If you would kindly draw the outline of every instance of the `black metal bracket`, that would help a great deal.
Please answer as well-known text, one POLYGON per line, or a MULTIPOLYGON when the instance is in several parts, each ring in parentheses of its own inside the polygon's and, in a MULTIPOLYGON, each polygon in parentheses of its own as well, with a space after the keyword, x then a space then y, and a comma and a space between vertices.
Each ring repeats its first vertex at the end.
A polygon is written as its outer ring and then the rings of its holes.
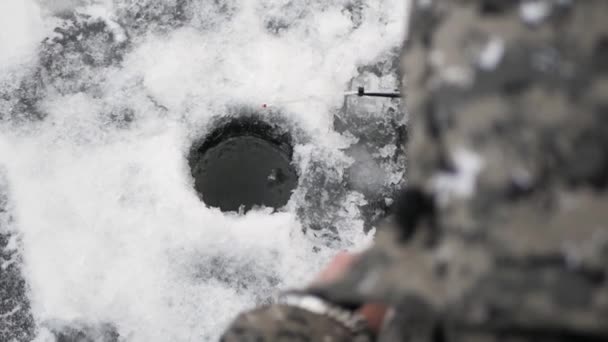
POLYGON ((401 98, 401 93, 399 92, 365 92, 365 88, 363 87, 359 87, 357 93, 358 96, 361 97, 365 96, 370 97, 375 97, 394 98, 401 98))

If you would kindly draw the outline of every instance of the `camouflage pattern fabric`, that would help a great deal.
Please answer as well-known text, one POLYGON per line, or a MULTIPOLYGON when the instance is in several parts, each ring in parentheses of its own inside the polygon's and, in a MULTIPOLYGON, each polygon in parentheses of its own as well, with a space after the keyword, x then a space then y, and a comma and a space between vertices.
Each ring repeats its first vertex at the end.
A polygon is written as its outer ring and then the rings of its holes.
MULTIPOLYGON (((606 341, 608 332, 608 124, 608 0, 538 0, 530 1, 474 0, 412 1, 411 18, 402 61, 404 74, 403 91, 410 116, 409 127, 407 189, 394 206, 394 220, 378 230, 375 245, 363 255, 343 279, 331 285, 315 287, 309 291, 335 303, 350 305, 381 301, 395 308, 378 341, 514 341, 606 341)), ((263 329, 266 320, 257 324, 263 329)))
POLYGON ((240 315, 221 340, 223 342, 262 341, 290 341, 307 342, 322 341, 345 342, 349 341, 360 342, 370 341, 366 338, 358 339, 354 338, 346 328, 339 323, 328 318, 299 308, 282 305, 269 305, 240 315))

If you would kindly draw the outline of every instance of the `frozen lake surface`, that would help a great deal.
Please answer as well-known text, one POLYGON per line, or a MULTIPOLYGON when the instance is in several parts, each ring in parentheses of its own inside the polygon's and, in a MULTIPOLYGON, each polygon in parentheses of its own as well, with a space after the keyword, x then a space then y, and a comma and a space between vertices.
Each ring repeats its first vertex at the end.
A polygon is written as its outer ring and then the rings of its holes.
POLYGON ((214 340, 238 311, 269 301, 276 290, 304 284, 339 250, 364 248, 373 238, 373 226, 390 202, 391 192, 403 182, 404 158, 401 149, 406 118, 398 100, 345 98, 344 93, 360 86, 391 91, 398 87, 397 60, 403 35, 406 8, 404 0, 215 0, 97 0, 3 0, 0 4, 0 284, 0 341, 53 341, 82 333, 97 341, 189 341, 214 340), (219 121, 241 116, 244 108, 259 119, 281 127, 293 137, 293 164, 299 176, 297 187, 284 208, 255 208, 244 214, 226 213, 203 204, 196 192, 187 157, 193 144, 211 132, 219 121))

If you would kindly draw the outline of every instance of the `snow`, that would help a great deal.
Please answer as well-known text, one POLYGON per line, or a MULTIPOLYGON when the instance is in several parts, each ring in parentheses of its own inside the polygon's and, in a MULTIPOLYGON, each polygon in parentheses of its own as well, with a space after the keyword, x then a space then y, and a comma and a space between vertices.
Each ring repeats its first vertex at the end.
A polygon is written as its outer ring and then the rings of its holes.
MULTIPOLYGON (((230 15, 198 12, 186 24, 137 35, 120 26, 115 1, 62 1, 4 0, 0 2, 0 93, 11 93, 20 78, 36 67, 39 44, 61 20, 53 14, 74 10, 104 20, 120 42, 130 43, 120 63, 90 70, 92 77, 77 80, 89 88, 74 92, 69 80, 54 79, 38 104, 47 116, 41 121, 0 120, 0 169, 5 173, 14 221, 11 228, 19 232, 24 262, 23 271, 29 287, 32 312, 39 327, 38 342, 53 341, 47 328, 58 322, 91 324, 112 323, 126 341, 213 341, 238 311, 255 305, 278 289, 304 284, 338 251, 365 247, 373 236, 364 233, 357 209, 362 197, 354 192, 345 200, 342 216, 352 218, 341 226, 342 242, 328 247, 313 237, 303 234, 292 202, 284 212, 275 213, 262 209, 240 216, 205 207, 194 192, 186 160, 189 146, 217 114, 237 105, 279 104, 287 119, 305 131, 312 141, 297 147, 295 159, 304 161, 312 155, 328 156, 328 163, 343 163, 345 139, 332 130, 332 115, 342 104, 346 85, 357 73, 357 67, 369 63, 402 42, 406 4, 401 0, 365 0, 363 22, 356 28, 342 9, 343 1, 323 2, 311 7, 307 1, 293 1, 293 7, 306 14, 278 36, 264 30, 265 9, 287 1, 225 1, 238 9, 230 15), (132 109, 134 122, 117 124, 108 119, 108 111, 132 109), (194 21, 214 17, 219 24, 194 21)), ((138 6, 134 1, 121 1, 119 6, 138 6)), ((93 46, 94 52, 102 51, 100 46, 93 46)), ((67 64, 65 72, 75 65, 67 64)))
POLYGON ((2 0, 0 3, 0 72, 19 64, 25 59, 30 58, 38 43, 44 37, 45 29, 39 6, 34 1, 14 0, 2 0))

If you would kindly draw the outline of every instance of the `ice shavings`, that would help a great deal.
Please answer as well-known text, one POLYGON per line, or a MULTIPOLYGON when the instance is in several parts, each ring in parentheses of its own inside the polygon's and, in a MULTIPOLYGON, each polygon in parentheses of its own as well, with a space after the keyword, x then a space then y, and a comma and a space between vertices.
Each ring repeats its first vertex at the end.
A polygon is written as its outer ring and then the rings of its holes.
POLYGON ((288 1, 298 22, 275 33, 267 29, 261 8, 278 2, 225 1, 209 2, 185 1, 169 2, 155 1, 64 1, 60 11, 78 6, 79 17, 51 38, 66 39, 55 44, 51 41, 39 46, 39 30, 54 26, 60 19, 39 14, 34 0, 0 2, 0 53, 0 109, 14 111, 19 120, 0 114, 0 166, 6 169, 14 218, 10 228, 18 231, 33 314, 40 329, 37 341, 53 341, 47 326, 80 322, 112 324, 125 341, 213 341, 238 311, 266 301, 275 290, 304 284, 339 250, 366 247, 374 233, 364 233, 358 207, 365 201, 356 191, 345 194, 343 203, 336 203, 341 240, 326 245, 303 231, 293 205, 280 214, 259 208, 242 216, 225 214, 203 205, 194 191, 185 156, 192 141, 201 135, 211 121, 236 106, 278 102, 287 120, 305 131, 310 140, 297 146, 302 162, 313 155, 324 158, 318 163, 340 177, 348 163, 338 157, 347 143, 333 129, 333 114, 343 103, 346 84, 359 73, 356 68, 401 45, 406 4, 401 0, 365 1, 358 25, 352 22, 341 1, 288 1), (2 71, 24 61, 32 71, 24 88, 42 87, 24 100, 18 77, 2 71), (93 33, 76 35, 73 42, 70 34, 79 30, 93 33), (36 65, 37 55, 46 58, 43 66, 36 65), (12 46, 19 46, 15 53, 4 54, 12 46), (184 8, 186 12, 179 16, 175 9, 184 8))

